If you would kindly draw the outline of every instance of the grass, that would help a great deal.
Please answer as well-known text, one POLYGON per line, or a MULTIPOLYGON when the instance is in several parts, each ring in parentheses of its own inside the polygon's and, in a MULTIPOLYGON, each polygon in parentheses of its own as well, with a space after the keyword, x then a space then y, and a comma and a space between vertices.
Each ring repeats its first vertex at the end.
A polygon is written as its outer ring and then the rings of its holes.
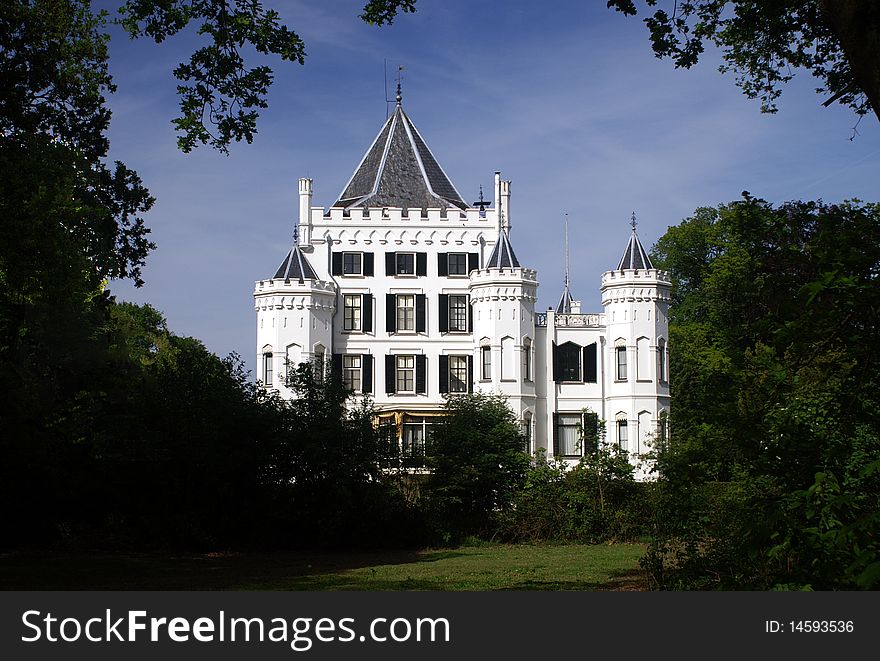
POLYGON ((29 554, 19 553, 0 555, 0 589, 172 590, 177 589, 248 590, 646 590, 646 580, 637 563, 645 548, 640 544, 570 545, 488 545, 418 551, 347 553, 269 553, 178 555, 144 554, 109 555, 29 554))

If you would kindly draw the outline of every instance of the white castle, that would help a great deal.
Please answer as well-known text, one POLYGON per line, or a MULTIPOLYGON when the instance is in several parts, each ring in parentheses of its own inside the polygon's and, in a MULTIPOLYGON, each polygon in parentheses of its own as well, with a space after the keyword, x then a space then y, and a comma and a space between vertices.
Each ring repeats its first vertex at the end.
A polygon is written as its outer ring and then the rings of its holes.
POLYGON ((354 392, 371 395, 387 434, 398 439, 404 453, 417 460, 447 393, 484 392, 502 394, 521 421, 530 454, 543 449, 548 457, 575 461, 588 450, 580 432, 586 409, 605 422, 606 440, 625 450, 642 478, 646 476, 643 457, 664 429, 669 406, 668 337, 669 276, 653 267, 633 228, 617 268, 604 272, 601 281, 602 312, 584 314, 570 293, 567 266, 563 292, 557 308, 537 313, 537 271, 521 266, 510 242, 510 183, 495 172, 494 203, 465 204, 397 99, 397 105, 332 207, 312 207, 312 179, 299 179, 299 219, 293 246, 272 278, 257 281, 254 294, 257 317, 257 381, 287 397, 293 396, 284 381, 287 366, 305 362, 325 365, 354 392))

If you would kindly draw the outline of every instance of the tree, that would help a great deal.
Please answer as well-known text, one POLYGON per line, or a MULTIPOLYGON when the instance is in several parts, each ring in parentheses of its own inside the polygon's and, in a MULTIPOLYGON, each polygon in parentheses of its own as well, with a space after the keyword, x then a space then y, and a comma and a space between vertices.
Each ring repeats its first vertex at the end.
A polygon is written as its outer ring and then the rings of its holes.
POLYGON ((479 533, 485 531, 494 514, 508 509, 517 490, 522 485, 530 459, 523 451, 524 442, 520 424, 503 397, 479 393, 447 396, 444 408, 446 414, 437 420, 426 450, 431 473, 426 486, 427 497, 438 511, 439 519, 453 536, 479 533))
MULTIPOLYGON (((784 85, 794 77, 793 69, 807 69, 821 82, 817 92, 830 95, 824 106, 836 102, 849 106, 860 116, 872 111, 880 118, 880 5, 873 0, 668 0, 672 12, 659 8, 645 19, 653 49, 658 58, 671 57, 676 67, 689 68, 698 62, 707 41, 722 49, 725 64, 721 68, 722 72, 732 71, 737 77, 737 84, 749 98, 760 99, 763 112, 776 112, 776 102, 784 85)), ((608 6, 627 15, 637 15, 636 0, 608 0, 608 6)), ((655 7, 659 0, 644 0, 646 7, 655 7)))
POLYGON ((867 311, 880 306, 876 280, 880 265, 880 204, 792 202, 777 207, 745 194, 742 200, 713 209, 702 209, 663 236, 653 250, 656 265, 671 271, 675 302, 670 311, 672 415, 672 439, 658 461, 667 496, 665 528, 656 548, 681 549, 678 577, 690 571, 689 582, 725 587, 811 586, 815 588, 867 587, 880 581, 876 529, 880 521, 880 448, 878 328, 867 311))

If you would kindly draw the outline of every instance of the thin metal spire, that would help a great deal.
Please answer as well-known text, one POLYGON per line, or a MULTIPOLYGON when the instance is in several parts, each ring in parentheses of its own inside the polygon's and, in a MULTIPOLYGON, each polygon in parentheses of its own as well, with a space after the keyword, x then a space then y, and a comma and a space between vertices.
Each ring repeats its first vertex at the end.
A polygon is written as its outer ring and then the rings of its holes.
POLYGON ((401 72, 403 71, 404 67, 399 64, 398 68, 396 98, 397 105, 400 106, 402 101, 402 93, 401 86, 402 76, 401 72))
POLYGON ((636 215, 634 211, 632 213, 631 220, 631 224, 630 222, 633 232, 637 231, 636 230, 637 223, 636 220, 636 215))
POLYGON ((299 230, 299 226, 297 222, 294 226, 293 231, 293 243, 294 245, 298 245, 299 230))
POLYGON ((570 285, 570 276, 569 253, 569 240, 568 213, 565 213, 565 268, 564 285, 566 290, 568 290, 570 285))
POLYGON ((500 224, 502 231, 509 232, 509 229, 504 211, 503 198, 501 193, 502 185, 500 178, 499 177, 498 184, 497 192, 498 200, 498 212, 500 216, 500 224))

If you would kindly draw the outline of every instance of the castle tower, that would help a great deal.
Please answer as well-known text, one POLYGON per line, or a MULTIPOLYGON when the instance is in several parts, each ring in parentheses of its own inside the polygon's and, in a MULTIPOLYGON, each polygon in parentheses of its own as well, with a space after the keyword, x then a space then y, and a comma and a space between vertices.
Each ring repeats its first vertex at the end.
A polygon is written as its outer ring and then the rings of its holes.
MULTIPOLYGON (((257 317, 257 380, 288 398, 293 394, 286 384, 287 368, 303 362, 312 362, 323 372, 331 351, 332 319, 335 308, 335 286, 319 279, 295 237, 294 244, 271 279, 257 281, 254 294, 257 317)), ((303 192, 303 181, 311 185, 311 180, 300 180, 300 191, 303 192)))
POLYGON ((470 298, 472 303, 475 385, 477 390, 506 395, 511 407, 521 420, 528 439, 533 436, 535 410, 535 332, 534 309, 537 298, 537 275, 535 270, 522 267, 513 250, 509 236, 509 182, 500 182, 500 175, 496 172, 496 192, 501 228, 492 253, 483 268, 470 273, 470 298))
POLYGON ((601 294, 606 320, 605 352, 607 441, 617 444, 635 460, 649 451, 669 408, 668 347, 668 312, 671 284, 668 273, 654 268, 637 235, 635 217, 633 213, 632 232, 617 268, 602 275, 601 294))

